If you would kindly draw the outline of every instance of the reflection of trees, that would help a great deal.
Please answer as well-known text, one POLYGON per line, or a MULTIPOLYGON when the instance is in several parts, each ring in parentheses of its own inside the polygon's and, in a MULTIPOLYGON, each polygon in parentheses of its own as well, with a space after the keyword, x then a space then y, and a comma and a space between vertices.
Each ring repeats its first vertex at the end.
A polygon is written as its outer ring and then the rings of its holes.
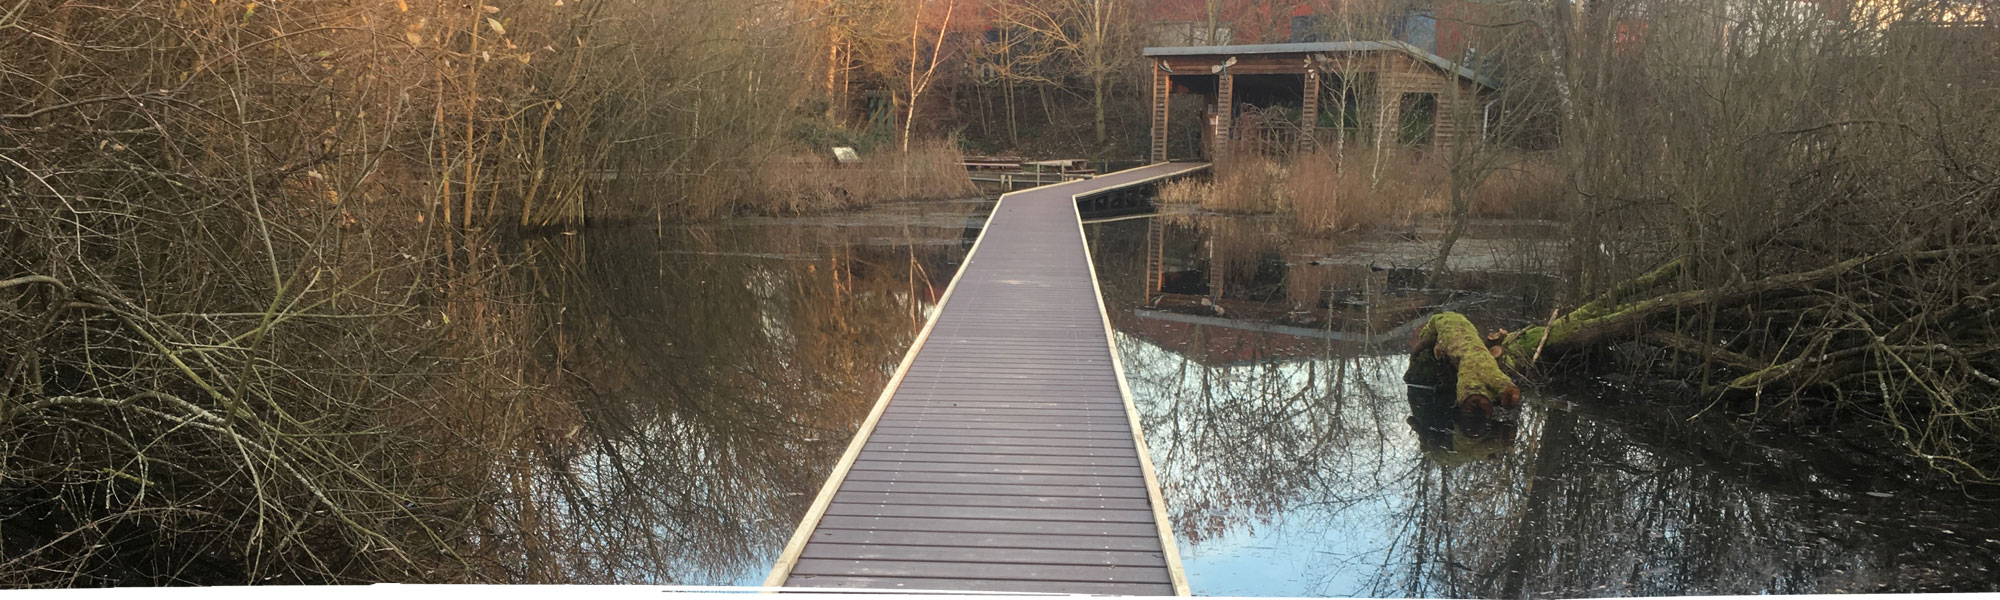
POLYGON ((1535 429, 1521 473, 1485 468, 1440 472, 1435 483, 1420 480, 1410 513, 1407 549, 1384 561, 1398 577, 1379 579, 1370 591, 1378 594, 1504 597, 1544 596, 1732 594, 1941 589, 1992 589, 1983 569, 1994 569, 1993 555, 1973 539, 1954 540, 1938 532, 1976 527, 1991 531, 1993 510, 1954 504, 1927 518, 1908 514, 1908 499, 1891 501, 1841 489, 1823 473, 1796 465, 1796 448, 1772 448, 1746 443, 1739 433, 1659 420, 1631 421, 1593 412, 1535 411, 1535 429), (1467 497, 1471 490, 1492 490, 1486 498, 1467 497))
POLYGON ((1522 415, 1515 446, 1492 459, 1459 463, 1429 454, 1406 420, 1411 406, 1400 378, 1407 361, 1327 341, 1321 353, 1295 353, 1279 334, 1222 336, 1213 324, 1179 323, 1167 330, 1132 315, 1144 281, 1144 254, 1106 250, 1143 244, 1144 224, 1109 223, 1092 230, 1096 259, 1129 379, 1160 474, 1171 517, 1184 543, 1194 545, 1261 526, 1295 530, 1287 539, 1326 539, 1325 562, 1295 566, 1318 580, 1314 594, 1473 597, 1652 595, 1994 589, 1997 511, 1937 494, 1811 438, 1755 442, 1743 432, 1632 406, 1551 411, 1555 398, 1538 399, 1522 415), (1335 537, 1372 536, 1362 554, 1339 553, 1335 537))
POLYGON ((1566 430, 1551 426, 1540 451, 1567 456, 1551 465, 1547 477, 1538 474, 1529 506, 1546 505, 1523 529, 1534 560, 1521 564, 1506 590, 1641 594, 1770 592, 1775 593, 1935 589, 1994 589, 1988 572, 1996 566, 1992 547, 1979 548, 1994 533, 1994 509, 1938 498, 1895 497, 1927 494, 1907 485, 1887 499, 1866 494, 1874 486, 1856 487, 1836 479, 1883 468, 1825 453, 1813 439, 1771 447, 1747 442, 1740 432, 1667 418, 1635 419, 1617 412, 1587 412, 1566 430))
POLYGON ((603 230, 580 236, 527 240, 516 269, 536 316, 518 338, 532 340, 541 360, 513 375, 542 386, 537 398, 516 398, 510 418, 528 421, 501 472, 509 488, 493 499, 497 534, 478 541, 486 557, 513 581, 722 581, 761 568, 796 523, 822 476, 868 408, 915 329, 910 302, 933 300, 962 250, 956 245, 917 248, 855 245, 842 229, 744 228, 685 231, 603 230))
MULTIPOLYGON (((1737 445, 1713 435, 1636 440, 1623 423, 1564 411, 1528 411, 1517 450, 1494 459, 1450 466, 1418 451, 1396 401, 1395 358, 1340 358, 1299 363, 1206 367, 1128 337, 1120 340, 1175 523, 1183 539, 1195 546, 1234 528, 1257 527, 1285 514, 1285 527, 1348 531, 1376 504, 1386 509, 1375 554, 1339 567, 1376 572, 1356 588, 1327 577, 1314 593, 1332 595, 1487 597, 1773 593, 1930 589, 1990 589, 1984 570, 1998 566, 1980 540, 1992 536, 1990 509, 1968 514, 1960 506, 1942 509, 1921 529, 1885 501, 1819 487, 1774 483, 1806 472, 1765 472, 1722 465, 1762 465, 1732 451, 1697 457, 1658 449, 1657 445, 1737 445), (1951 529, 1967 539, 1932 536, 1951 529)), ((1301 571, 1318 572, 1321 565, 1298 565, 1301 571)))
POLYGON ((1349 504, 1365 499, 1346 490, 1380 490, 1380 480, 1393 477, 1385 445, 1404 441, 1371 433, 1402 425, 1404 414, 1392 392, 1401 389, 1397 381, 1369 375, 1381 373, 1382 358, 1358 358, 1341 361, 1266 362, 1247 365, 1208 366, 1127 335, 1120 337, 1127 373, 1163 483, 1174 522, 1182 536, 1196 543, 1234 527, 1255 523, 1298 503, 1349 504), (1337 460, 1345 469, 1323 468, 1337 460))
MULTIPOLYGON (((1384 446, 1401 442, 1400 436, 1373 435, 1403 425, 1402 383, 1394 377, 1404 360, 1398 356, 1358 356, 1354 345, 1292 336, 1283 344, 1220 325, 1137 320, 1134 303, 1145 297, 1145 255, 1121 249, 1145 247, 1145 222, 1128 221, 1095 226, 1090 232, 1096 262, 1123 353, 1126 371, 1161 478, 1174 524, 1184 538, 1197 543, 1231 529, 1251 525, 1299 503, 1343 506, 1366 500, 1375 493, 1306 493, 1327 490, 1380 490, 1379 480, 1392 477, 1384 446), (1335 462, 1349 468, 1324 469, 1335 462)), ((1194 247, 1210 249, 1245 283, 1272 278, 1257 271, 1276 269, 1280 285, 1284 268, 1270 247, 1275 239, 1254 226, 1241 226, 1194 247)), ((1244 294, 1283 300, 1282 288, 1267 284, 1254 290, 1232 284, 1244 294)), ((1181 234, 1203 231, 1178 222, 1168 226, 1181 234)))

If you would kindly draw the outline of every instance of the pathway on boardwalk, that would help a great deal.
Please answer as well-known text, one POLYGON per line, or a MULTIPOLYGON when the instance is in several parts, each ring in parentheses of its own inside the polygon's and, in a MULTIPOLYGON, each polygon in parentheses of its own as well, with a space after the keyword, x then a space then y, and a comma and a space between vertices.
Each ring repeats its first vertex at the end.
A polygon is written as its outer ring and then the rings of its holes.
POLYGON ((1004 195, 952 284, 781 557, 766 585, 774 586, 1168 595, 1187 592, 1137 418, 1126 392, 1076 210, 1075 198, 1147 184, 1206 168, 1202 163, 1165 163, 1004 195))

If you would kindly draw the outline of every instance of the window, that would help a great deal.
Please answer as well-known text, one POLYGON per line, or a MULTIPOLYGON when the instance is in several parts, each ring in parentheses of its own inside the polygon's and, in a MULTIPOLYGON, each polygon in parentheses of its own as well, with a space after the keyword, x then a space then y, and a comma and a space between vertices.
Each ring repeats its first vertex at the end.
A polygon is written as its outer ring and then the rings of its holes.
POLYGON ((1433 140, 1433 134, 1437 113, 1436 95, 1431 93, 1404 93, 1401 99, 1400 108, 1401 121, 1399 137, 1402 143, 1413 145, 1429 145, 1433 140))

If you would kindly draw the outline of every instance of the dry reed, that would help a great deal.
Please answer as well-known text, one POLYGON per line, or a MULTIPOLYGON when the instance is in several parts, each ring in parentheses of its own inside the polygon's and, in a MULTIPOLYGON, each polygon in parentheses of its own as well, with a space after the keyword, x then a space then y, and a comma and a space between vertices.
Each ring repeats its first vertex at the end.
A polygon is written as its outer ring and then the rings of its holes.
POLYGON ((821 154, 802 152, 775 154, 756 168, 748 187, 749 195, 739 200, 738 208, 777 214, 801 214, 853 208, 884 202, 962 198, 978 195, 978 191, 967 175, 962 154, 955 145, 943 140, 920 144, 908 152, 888 152, 866 157, 857 165, 839 165, 821 154))
MULTIPOLYGON (((1164 205, 1195 206, 1205 210, 1234 214, 1283 214, 1291 216, 1298 231, 1312 235, 1368 227, 1406 226, 1423 217, 1441 215, 1445 208, 1444 193, 1445 170, 1437 158, 1411 152, 1391 154, 1379 162, 1322 150, 1283 161, 1252 154, 1218 164, 1213 182, 1181 181, 1162 187, 1159 202, 1164 205)), ((1527 185, 1509 180, 1510 184, 1528 190, 1527 185)), ((1498 208, 1491 215, 1506 214, 1498 208)))
POLYGON ((1562 179, 1551 158, 1547 155, 1535 154, 1508 161, 1513 166, 1495 172, 1486 177, 1472 192, 1471 214, 1478 217, 1548 219, 1556 218, 1562 199, 1562 179))
POLYGON ((1295 225, 1300 232, 1316 234, 1367 227, 1408 226, 1420 217, 1441 214, 1443 169, 1432 160, 1413 153, 1400 153, 1384 157, 1378 165, 1364 159, 1340 156, 1322 150, 1298 158, 1292 183, 1295 225))

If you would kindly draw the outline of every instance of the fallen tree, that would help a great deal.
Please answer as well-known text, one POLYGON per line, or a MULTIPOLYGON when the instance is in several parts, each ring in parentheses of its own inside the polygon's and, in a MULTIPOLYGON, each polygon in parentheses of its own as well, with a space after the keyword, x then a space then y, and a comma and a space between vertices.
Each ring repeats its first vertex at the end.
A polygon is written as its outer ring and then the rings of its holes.
POLYGON ((1519 406, 1520 392, 1518 386, 1503 372, 1473 324, 1462 315, 1452 312, 1436 314, 1415 332, 1412 347, 1413 354, 1427 354, 1451 368, 1439 374, 1451 376, 1439 379, 1453 382, 1455 392, 1452 397, 1460 411, 1491 416, 1499 409, 1511 410, 1519 406))
POLYGON ((1908 449, 1933 466, 1966 481, 1992 482, 2000 473, 2000 376, 2000 331, 1994 299, 2000 292, 2000 245, 1913 248, 1905 246, 1814 268, 1765 278, 1701 287, 1686 260, 1671 260, 1542 325, 1481 336, 1472 323, 1454 312, 1435 315, 1417 334, 1412 351, 1452 364, 1460 410, 1493 413, 1518 397, 1512 378, 1568 357, 1592 355, 1622 344, 1658 359, 1631 366, 1658 381, 1675 381, 1699 392, 1702 402, 1778 418, 1811 419, 1842 412, 1861 413, 1894 433, 1908 449))

